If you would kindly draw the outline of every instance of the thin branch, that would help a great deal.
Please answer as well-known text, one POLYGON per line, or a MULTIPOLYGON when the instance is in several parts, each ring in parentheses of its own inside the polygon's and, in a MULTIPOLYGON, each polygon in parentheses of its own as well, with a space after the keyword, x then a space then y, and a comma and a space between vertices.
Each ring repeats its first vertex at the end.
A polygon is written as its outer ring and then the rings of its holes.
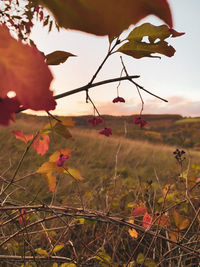
MULTIPOLYGON (((85 91, 92 88, 106 84, 110 83, 117 82, 124 80, 136 79, 140 77, 139 75, 133 75, 128 77, 126 76, 124 77, 120 77, 106 80, 91 84, 88 84, 84 86, 80 87, 76 89, 71 90, 61 94, 54 96, 54 99, 59 99, 68 96, 73 95, 80 92, 85 91)), ((15 113, 18 113, 22 111, 26 110, 26 108, 21 108, 15 113)))
POLYGON ((136 79, 140 77, 139 75, 131 75, 133 76, 128 76, 115 78, 106 80, 91 84, 88 84, 79 88, 72 90, 69 91, 58 95, 53 97, 55 98, 53 99, 58 99, 71 95, 87 90, 92 88, 95 87, 110 83, 117 82, 124 80, 136 79))
MULTIPOLYGON (((41 262, 39 261, 46 262, 51 262, 49 261, 58 262, 64 262, 62 263, 70 262, 77 263, 73 260, 71 259, 66 257, 54 256, 45 257, 39 256, 34 256, 36 257, 30 256, 26 256, 25 259, 26 261, 33 262, 41 262)), ((24 258, 21 256, 2 255, 0 255, 0 256, 0 261, 4 261, 13 262, 24 262, 24 258)))

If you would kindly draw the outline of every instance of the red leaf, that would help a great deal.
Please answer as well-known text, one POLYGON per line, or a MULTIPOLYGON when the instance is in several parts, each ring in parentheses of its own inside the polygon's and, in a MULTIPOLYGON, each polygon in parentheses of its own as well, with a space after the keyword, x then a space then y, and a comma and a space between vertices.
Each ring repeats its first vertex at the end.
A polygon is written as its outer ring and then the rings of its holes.
POLYGON ((138 216, 143 215, 147 212, 147 208, 144 206, 140 206, 142 207, 136 207, 133 211, 131 215, 131 216, 135 217, 133 216, 138 216))
POLYGON ((151 226, 152 221, 152 217, 150 214, 149 215, 147 211, 144 215, 143 220, 142 226, 146 228, 150 226, 151 226))
POLYGON ((44 133, 42 133, 34 140, 33 145, 33 147, 36 151, 38 154, 44 155, 48 149, 49 147, 49 140, 50 140, 48 135, 44 133))
POLYGON ((18 110, 20 105, 16 97, 12 98, 4 97, 6 98, 1 99, 0 97, 0 124, 6 126, 8 126, 10 120, 12 120, 13 114, 14 113, 18 110))
MULTIPOLYGON (((0 37, 1 41, 0 46, 0 55, 1 59, 0 64, 0 73, 1 85, 0 98, 5 99, 9 91, 14 91, 19 102, 21 104, 26 108, 29 108, 35 110, 50 110, 55 109, 56 102, 54 100, 52 91, 49 90, 51 81, 52 81, 53 77, 42 55, 36 48, 23 43, 12 38, 8 30, 5 25, 0 25, 0 37)), ((9 114, 7 108, 3 113, 9 114)))
POLYGON ((33 135, 31 134, 25 134, 20 130, 13 130, 12 132, 15 136, 16 138, 26 143, 27 145, 28 141, 29 141, 33 139, 33 135))

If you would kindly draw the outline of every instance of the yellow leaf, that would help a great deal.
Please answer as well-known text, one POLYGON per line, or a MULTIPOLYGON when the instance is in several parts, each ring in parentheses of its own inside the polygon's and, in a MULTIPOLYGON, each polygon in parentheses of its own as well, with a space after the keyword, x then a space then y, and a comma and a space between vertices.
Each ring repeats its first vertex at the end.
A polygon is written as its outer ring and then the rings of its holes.
POLYGON ((60 116, 59 115, 58 119, 61 120, 62 125, 66 126, 67 127, 74 127, 75 123, 72 119, 72 118, 60 116))
POLYGON ((54 171, 60 173, 64 172, 63 171, 62 168, 58 167, 56 164, 56 162, 46 162, 44 163, 43 163, 39 169, 38 168, 37 173, 44 174, 50 173, 54 171))
POLYGON ((138 232, 133 228, 131 229, 128 230, 128 231, 131 237, 134 238, 138 238, 138 232))
POLYGON ((58 267, 58 264, 57 263, 53 263, 52 267, 58 267))
MULTIPOLYGON (((74 127, 75 123, 71 118, 62 116, 60 116, 56 118, 61 121, 60 122, 63 126, 70 127, 74 127)), ((56 125, 59 122, 56 120, 52 120, 51 123, 46 124, 42 130, 40 131, 48 132, 52 130, 56 125)))
POLYGON ((48 257, 49 255, 47 251, 40 248, 39 248, 34 251, 38 252, 36 253, 42 256, 44 256, 48 257))
MULTIPOLYGON (((134 228, 130 229, 129 227, 128 231, 131 237, 133 238, 137 238, 138 237, 138 233, 137 232, 134 228)), ((128 222, 132 224, 134 223, 134 220, 132 219, 131 218, 128 222)))
POLYGON ((83 178, 79 170, 70 168, 71 167, 67 167, 67 172, 65 169, 64 172, 68 174, 69 174, 75 179, 81 181, 82 181, 86 178, 83 178))
POLYGON ((52 254, 54 254, 59 251, 65 246, 63 245, 56 245, 52 251, 52 254))

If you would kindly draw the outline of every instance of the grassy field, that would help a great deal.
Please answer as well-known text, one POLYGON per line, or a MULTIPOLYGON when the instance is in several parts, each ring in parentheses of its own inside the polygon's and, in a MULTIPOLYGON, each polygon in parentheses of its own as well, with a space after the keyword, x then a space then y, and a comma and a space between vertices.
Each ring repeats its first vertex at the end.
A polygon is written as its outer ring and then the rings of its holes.
MULTIPOLYGON (((74 150, 69 161, 69 166, 80 170, 85 179, 83 183, 83 191, 93 190, 94 186, 110 183, 114 177, 131 187, 140 182, 158 181, 163 185, 170 182, 174 182, 180 174, 180 169, 173 153, 177 147, 169 146, 162 144, 152 144, 147 141, 138 141, 123 137, 115 136, 107 137, 99 135, 97 130, 89 129, 88 130, 75 127, 76 128, 70 130, 72 134, 72 138, 66 140, 56 134, 53 139, 50 133, 50 150, 43 156, 39 155, 31 148, 24 160, 22 165, 17 175, 17 179, 23 179, 21 183, 22 184, 32 188, 32 192, 39 193, 42 198, 49 199, 51 195, 48 190, 43 178, 35 172, 48 158, 53 152, 62 148, 70 148, 74 150)), ((31 116, 27 121, 23 118, 18 119, 16 123, 7 128, 2 127, 0 130, 0 146, 1 150, 0 157, 0 163, 1 173, 6 172, 5 177, 9 180, 13 173, 26 147, 25 143, 15 138, 11 131, 20 129, 27 133, 34 133, 40 129, 48 122, 48 118, 39 118, 31 116)), ((199 163, 200 152, 189 150, 185 150, 186 154, 186 159, 183 165, 185 170, 189 164, 199 163)), ((61 179, 58 188, 58 198, 65 199, 63 196, 69 183, 72 183, 69 177, 66 179, 61 179)), ((27 192, 25 199, 26 201, 29 197, 27 192)), ((20 202, 20 194, 17 198, 20 202)))

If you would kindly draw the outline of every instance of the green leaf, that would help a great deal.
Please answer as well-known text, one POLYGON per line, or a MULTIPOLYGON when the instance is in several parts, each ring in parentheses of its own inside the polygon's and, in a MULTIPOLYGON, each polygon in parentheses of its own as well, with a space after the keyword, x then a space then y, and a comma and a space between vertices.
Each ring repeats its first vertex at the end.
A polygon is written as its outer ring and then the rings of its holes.
POLYGON ((47 64, 50 65, 58 65, 65 62, 68 58, 68 57, 72 56, 76 56, 68 52, 62 51, 55 51, 45 56, 47 64))
POLYGON ((167 25, 155 26, 149 23, 146 23, 138 27, 134 28, 127 38, 128 42, 121 46, 118 50, 118 51, 138 59, 144 57, 155 57, 160 58, 159 56, 151 55, 157 53, 162 54, 166 56, 171 57, 175 54, 175 49, 166 42, 165 39, 171 36, 171 37, 175 37, 185 34, 183 33, 179 33, 175 31, 168 28, 167 25), (148 42, 143 41, 143 37, 148 37, 148 42))

